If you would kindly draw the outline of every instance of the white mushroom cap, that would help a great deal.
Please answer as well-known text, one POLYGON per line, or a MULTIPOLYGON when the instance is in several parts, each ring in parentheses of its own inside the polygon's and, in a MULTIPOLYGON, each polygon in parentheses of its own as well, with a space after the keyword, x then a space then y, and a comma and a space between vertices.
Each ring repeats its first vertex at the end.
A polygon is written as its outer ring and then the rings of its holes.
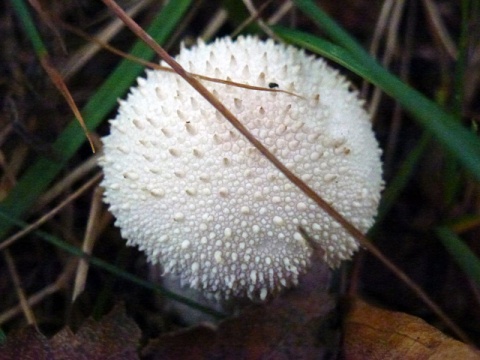
MULTIPOLYGON (((356 240, 294 185, 250 144, 229 122, 177 74, 156 70, 147 72, 125 101, 121 101, 118 115, 111 123, 111 134, 103 138, 104 154, 101 164, 104 171, 105 198, 125 239, 145 252, 152 263, 161 263, 166 274, 178 276, 182 283, 222 299, 240 295, 263 299, 283 288, 297 283, 299 275, 307 270, 314 250, 299 230, 300 225, 324 254, 324 259, 332 268, 351 256, 359 248, 356 240)), ((202 42, 190 49, 182 49, 176 59, 187 71, 224 80, 268 88, 274 86, 296 94, 255 90, 203 80, 203 84, 218 97, 256 137, 288 167, 361 231, 366 232, 373 223, 383 185, 379 147, 372 131, 370 119, 347 80, 323 61, 293 47, 251 37, 241 37, 234 41, 226 37, 207 45, 202 42)))

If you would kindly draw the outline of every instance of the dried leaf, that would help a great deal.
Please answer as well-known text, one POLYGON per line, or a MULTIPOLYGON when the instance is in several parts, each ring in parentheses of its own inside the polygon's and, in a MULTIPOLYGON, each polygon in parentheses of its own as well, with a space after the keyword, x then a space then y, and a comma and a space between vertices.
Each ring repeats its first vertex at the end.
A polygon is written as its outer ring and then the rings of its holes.
MULTIPOLYGON (((226 320, 220 323, 217 328, 206 325, 200 325, 174 333, 166 334, 153 341, 144 349, 143 354, 150 359, 217 359, 323 359, 328 351, 337 345, 335 341, 330 345, 322 344, 319 339, 327 339, 328 328, 326 318, 334 306, 334 302, 319 284, 317 272, 317 282, 315 287, 308 281, 304 281, 303 285, 276 299, 267 304, 256 305, 246 309, 238 316, 226 320)), ((324 286, 329 282, 320 282, 324 286)))
POLYGON ((48 360, 131 360, 138 359, 137 348, 141 333, 134 321, 127 317, 122 306, 117 306, 99 322, 88 319, 75 334, 67 327, 62 330, 49 340, 33 328, 29 327, 9 335, 5 344, 0 347, 0 360, 20 359, 24 360, 48 360))
POLYGON ((352 301, 345 319, 344 350, 345 359, 349 360, 374 359, 427 359, 431 360, 438 359, 480 359, 480 353, 471 347, 449 337, 419 318, 407 314, 385 310, 371 306, 364 302, 357 299, 352 301))
POLYGON ((140 330, 133 320, 126 316, 123 306, 117 306, 99 322, 89 319, 81 327, 76 334, 73 334, 70 329, 66 328, 54 336, 50 342, 55 354, 55 360, 86 359, 84 360, 123 359, 138 359, 137 350, 136 351, 141 334, 140 330))
POLYGON ((13 332, 7 337, 7 341, 2 345, 0 345, 0 360, 10 360, 14 359, 31 360, 47 360, 54 359, 48 343, 48 339, 40 333, 32 326, 29 326, 13 332))

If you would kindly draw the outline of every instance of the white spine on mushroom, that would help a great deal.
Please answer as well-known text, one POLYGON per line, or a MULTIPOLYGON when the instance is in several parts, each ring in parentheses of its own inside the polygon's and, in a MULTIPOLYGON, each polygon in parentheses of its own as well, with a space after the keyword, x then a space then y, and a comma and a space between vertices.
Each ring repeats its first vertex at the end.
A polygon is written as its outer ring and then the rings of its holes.
MULTIPOLYGON (((139 78, 137 87, 133 88, 125 101, 121 101, 118 115, 111 123, 111 134, 103 138, 104 154, 101 162, 104 172, 105 199, 129 245, 135 245, 145 252, 152 263, 161 263, 165 272, 179 277, 182 283, 222 299, 239 296, 264 299, 270 294, 298 282, 298 277, 308 269, 313 250, 300 231, 301 226, 324 255, 324 260, 333 268, 359 249, 355 239, 290 182, 189 85, 176 74, 162 71, 147 71, 146 78, 139 78)), ((379 148, 372 131, 369 117, 347 80, 323 61, 293 47, 241 36, 236 42, 226 37, 208 45, 202 42, 190 49, 182 49, 176 60, 189 72, 245 84, 289 91, 298 95, 254 90, 202 80, 203 84, 218 97, 257 138, 287 166, 359 229, 365 233, 373 223, 383 183, 379 148)))

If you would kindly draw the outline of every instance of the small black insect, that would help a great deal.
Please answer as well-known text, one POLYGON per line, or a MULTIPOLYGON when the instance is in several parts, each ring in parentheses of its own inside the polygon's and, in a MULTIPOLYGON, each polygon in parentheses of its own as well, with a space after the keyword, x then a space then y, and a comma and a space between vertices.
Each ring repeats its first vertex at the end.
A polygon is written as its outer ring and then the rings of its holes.
POLYGON ((277 88, 280 86, 276 83, 272 82, 271 81, 268 85, 270 89, 277 88))

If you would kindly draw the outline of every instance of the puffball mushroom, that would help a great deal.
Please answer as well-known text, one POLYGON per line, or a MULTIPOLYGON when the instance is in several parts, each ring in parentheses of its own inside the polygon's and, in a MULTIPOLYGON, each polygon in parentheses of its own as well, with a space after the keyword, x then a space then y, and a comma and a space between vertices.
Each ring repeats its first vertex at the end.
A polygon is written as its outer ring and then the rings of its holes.
MULTIPOLYGON (((161 263, 165 273, 178 277, 183 284, 220 299, 247 296, 253 299, 262 299, 298 282, 299 275, 307 271, 316 247, 322 250, 324 261, 334 268, 358 249, 356 240, 292 183, 226 120, 220 113, 176 73, 149 69, 120 105, 118 115, 111 122, 111 134, 103 138, 104 154, 101 163, 104 173, 105 200, 109 205, 124 238, 144 252, 151 263, 161 263)), ((372 131, 370 118, 348 81, 324 61, 293 47, 252 37, 239 37, 236 41, 226 37, 207 45, 201 41, 190 49, 182 48, 175 60, 191 73, 258 87, 264 87, 265 91, 206 80, 200 80, 276 157, 362 232, 370 228, 376 214, 383 182, 379 147, 372 131)))

